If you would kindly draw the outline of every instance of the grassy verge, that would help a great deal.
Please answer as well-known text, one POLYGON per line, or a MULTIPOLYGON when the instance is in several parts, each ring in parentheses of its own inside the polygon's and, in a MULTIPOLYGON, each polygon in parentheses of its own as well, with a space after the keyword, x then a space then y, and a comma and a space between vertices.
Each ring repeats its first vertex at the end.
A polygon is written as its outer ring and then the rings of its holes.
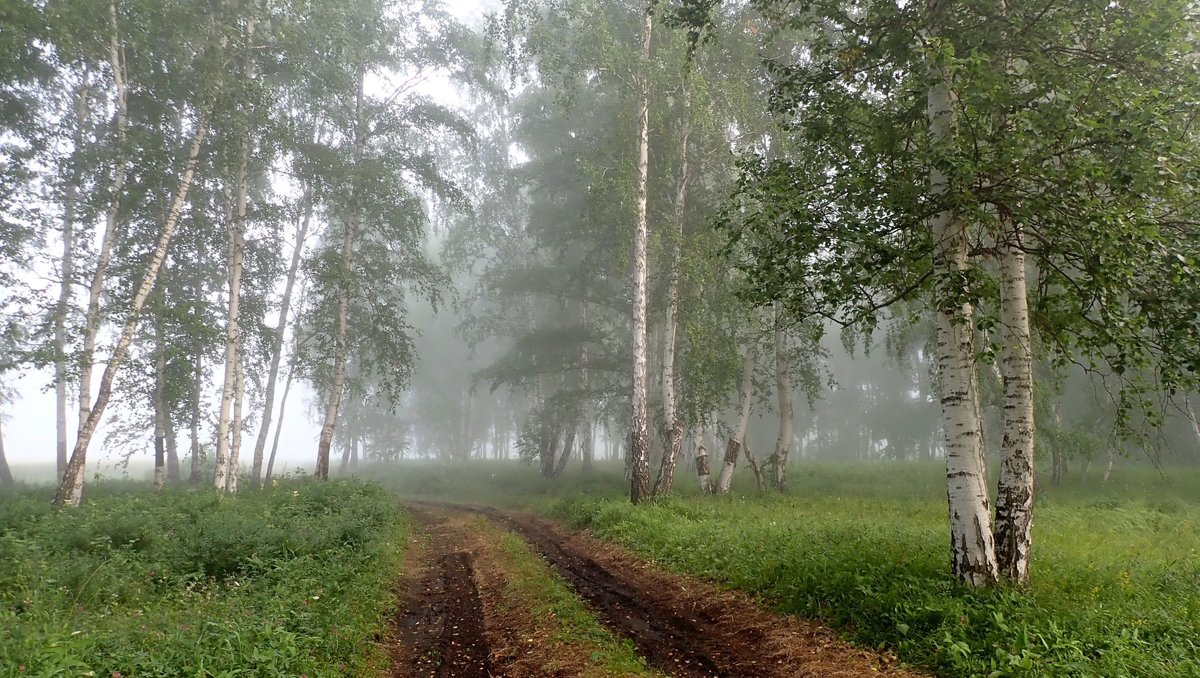
POLYGON ((393 604, 391 592, 408 528, 390 495, 376 487, 343 480, 333 483, 283 483, 268 492, 221 498, 206 492, 169 491, 158 495, 124 483, 93 485, 88 503, 76 510, 52 510, 43 489, 0 497, 0 676, 99 675, 105 676, 368 675, 387 660, 377 642, 393 604))
POLYGON ((971 592, 955 585, 948 573, 943 470, 934 465, 813 465, 798 466, 792 473, 793 489, 786 495, 700 498, 687 482, 678 498, 635 509, 622 499, 623 485, 608 472, 554 483, 534 478, 536 470, 504 467, 443 470, 408 468, 396 486, 439 487, 422 474, 456 476, 477 501, 507 502, 547 512, 620 543, 665 566, 756 593, 780 610, 825 620, 864 646, 893 648, 906 661, 946 675, 1017 676, 1073 675, 1134 676, 1200 676, 1200 479, 1194 471, 1176 471, 1164 476, 1151 470, 1119 469, 1112 482, 1044 489, 1038 501, 1031 587, 971 592))

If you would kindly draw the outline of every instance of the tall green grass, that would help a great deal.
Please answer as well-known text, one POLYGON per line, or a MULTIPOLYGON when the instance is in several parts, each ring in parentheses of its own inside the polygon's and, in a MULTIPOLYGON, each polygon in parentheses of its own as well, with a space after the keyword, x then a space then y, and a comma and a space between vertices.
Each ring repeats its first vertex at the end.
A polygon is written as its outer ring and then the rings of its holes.
POLYGON ((618 469, 608 468, 585 478, 577 474, 556 482, 537 478, 535 469, 499 465, 484 467, 402 466, 383 482, 399 491, 521 506, 550 513, 626 546, 664 566, 757 594, 780 610, 823 619, 864 646, 892 649, 911 663, 948 676, 1200 676, 1200 474, 1193 470, 1118 469, 1110 484, 1072 482, 1061 488, 1045 487, 1037 499, 1032 583, 1028 589, 966 590, 950 578, 943 468, 935 464, 796 464, 790 474, 791 488, 786 495, 755 493, 743 475, 732 498, 698 497, 689 476, 681 476, 680 497, 640 507, 629 506, 618 469))
POLYGON ((71 510, 52 509, 45 489, 0 496, 0 676, 104 676, 365 675, 377 669, 384 657, 376 641, 392 608, 391 588, 398 572, 408 527, 391 496, 379 488, 349 480, 329 483, 285 482, 269 492, 222 498, 207 492, 169 491, 155 495, 142 484, 111 482, 92 485, 85 506, 71 510))

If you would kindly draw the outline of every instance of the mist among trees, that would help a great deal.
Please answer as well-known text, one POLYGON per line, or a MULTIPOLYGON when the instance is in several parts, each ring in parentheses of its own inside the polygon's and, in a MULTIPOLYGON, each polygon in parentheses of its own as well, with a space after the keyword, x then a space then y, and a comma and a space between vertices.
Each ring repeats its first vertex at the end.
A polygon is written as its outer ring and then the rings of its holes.
MULTIPOLYGON (((279 431, 304 419, 320 429, 307 456, 316 479, 407 459, 511 460, 548 479, 608 461, 622 464, 633 504, 653 502, 688 482, 706 494, 729 495, 734 475, 749 473, 760 492, 786 492, 793 470, 813 460, 945 462, 951 572, 971 587, 1029 580, 1035 495, 1070 476, 1100 483, 1127 467, 1200 464, 1200 429, 1194 412, 1200 366, 1200 150, 1196 7, 1191 2, 952 2, 510 0, 468 26, 440 3, 379 0, 19 1, 0 13, 0 381, 36 373, 56 396, 56 446, 30 453, 57 467, 56 505, 76 508, 88 496, 87 460, 119 450, 152 458, 155 487, 190 484, 225 493, 256 492, 278 474, 279 431)), ((0 483, 15 482, 0 452, 0 483)))

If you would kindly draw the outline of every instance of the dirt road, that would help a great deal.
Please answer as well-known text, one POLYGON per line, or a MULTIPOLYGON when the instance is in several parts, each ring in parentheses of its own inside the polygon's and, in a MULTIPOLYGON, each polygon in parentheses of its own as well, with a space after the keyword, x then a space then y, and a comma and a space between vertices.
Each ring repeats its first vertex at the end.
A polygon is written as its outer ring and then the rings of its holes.
POLYGON ((588 662, 597 653, 543 641, 562 635, 534 627, 547 621, 497 613, 504 606, 505 557, 480 534, 507 530, 521 537, 587 605, 603 626, 631 641, 652 672, 682 678, 836 676, 917 676, 896 666, 894 659, 851 647, 819 624, 767 611, 745 595, 720 590, 704 582, 655 568, 624 550, 581 533, 572 533, 538 516, 484 507, 414 504, 414 515, 430 537, 420 550, 429 565, 410 581, 406 612, 398 619, 400 648, 392 676, 544 676, 621 675, 588 662))

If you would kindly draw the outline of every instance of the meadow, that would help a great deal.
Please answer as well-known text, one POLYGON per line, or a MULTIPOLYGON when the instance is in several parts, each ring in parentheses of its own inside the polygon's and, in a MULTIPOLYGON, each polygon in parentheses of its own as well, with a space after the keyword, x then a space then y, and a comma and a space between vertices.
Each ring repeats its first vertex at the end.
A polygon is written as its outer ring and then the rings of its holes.
POLYGON ((619 543, 665 567, 751 592, 778 610, 822 619, 862 646, 892 650, 912 665, 946 676, 1200 676, 1200 472, 1119 466, 1109 484, 1073 478, 1061 487, 1044 487, 1037 499, 1032 582, 1027 589, 1004 587, 975 593, 956 585, 949 575, 943 470, 936 464, 799 464, 793 466, 788 493, 757 493, 740 474, 733 498, 699 497, 690 476, 680 477, 678 497, 635 509, 626 502, 619 468, 601 467, 585 478, 577 470, 558 480, 541 479, 534 469, 511 464, 431 465, 411 464, 371 474, 400 494, 515 506, 545 513, 619 543))
POLYGON ((371 675, 387 664, 387 653, 380 641, 394 607, 393 591, 409 526, 393 497, 378 487, 347 480, 326 483, 283 481, 267 492, 230 497, 181 489, 155 494, 147 484, 107 480, 89 486, 87 501, 79 509, 59 510, 50 506, 51 487, 24 487, 0 496, 0 676, 100 676, 371 675))

